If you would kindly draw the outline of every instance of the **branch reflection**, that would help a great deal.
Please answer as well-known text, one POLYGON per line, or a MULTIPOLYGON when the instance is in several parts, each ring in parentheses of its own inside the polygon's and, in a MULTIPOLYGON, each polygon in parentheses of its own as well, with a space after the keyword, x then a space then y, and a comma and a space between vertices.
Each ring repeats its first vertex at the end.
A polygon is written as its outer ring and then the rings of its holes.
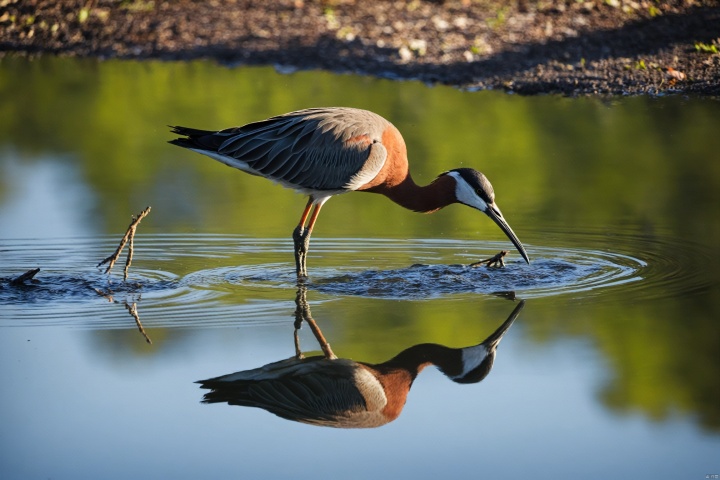
POLYGON ((295 344, 296 356, 256 368, 196 382, 209 391, 203 396, 203 403, 218 403, 261 408, 286 419, 314 425, 342 428, 369 428, 381 426, 396 419, 404 407, 409 390, 418 373, 429 365, 435 365, 451 380, 458 383, 476 383, 482 381, 491 371, 499 342, 518 316, 524 305, 521 301, 501 326, 480 344, 463 348, 452 348, 437 344, 421 344, 410 347, 384 363, 372 364, 336 357, 311 314, 306 298, 306 288, 300 286, 296 298, 295 344), (301 351, 298 333, 303 321, 309 325, 324 354, 305 358, 301 351))

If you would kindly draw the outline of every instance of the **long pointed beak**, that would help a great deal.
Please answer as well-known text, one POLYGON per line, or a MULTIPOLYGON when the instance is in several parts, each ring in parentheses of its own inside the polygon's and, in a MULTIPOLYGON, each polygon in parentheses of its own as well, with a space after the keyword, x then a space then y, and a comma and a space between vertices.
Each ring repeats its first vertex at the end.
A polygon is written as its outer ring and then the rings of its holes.
POLYGON ((521 301, 502 325, 498 327, 495 331, 480 344, 475 346, 460 349, 462 360, 462 373, 450 377, 454 382, 463 384, 476 383, 482 381, 490 372, 492 368, 496 354, 496 349, 502 338, 519 315, 524 306, 524 301, 521 301))
POLYGON ((512 242, 525 261, 529 264, 530 260, 524 247, 507 222, 504 218, 500 210, 496 204, 490 204, 485 212, 502 230, 512 242))
POLYGON ((523 300, 518 304, 503 324, 487 338, 481 343, 486 347, 488 351, 494 350, 510 327, 517 318, 524 307, 525 301, 523 300))

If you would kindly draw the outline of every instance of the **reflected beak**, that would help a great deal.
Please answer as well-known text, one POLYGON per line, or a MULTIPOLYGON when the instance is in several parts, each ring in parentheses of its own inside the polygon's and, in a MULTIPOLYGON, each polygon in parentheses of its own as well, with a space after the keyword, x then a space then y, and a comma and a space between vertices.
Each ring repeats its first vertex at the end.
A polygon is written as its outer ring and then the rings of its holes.
POLYGON ((525 249, 520 241, 504 218, 499 208, 494 203, 489 205, 485 213, 498 225, 511 241, 514 245, 525 261, 529 264, 530 261, 525 249))
POLYGON ((518 317, 524 307, 525 301, 523 300, 518 303, 518 304, 506 320, 501 326, 486 339, 481 344, 485 345, 488 351, 494 350, 500 342, 500 341, 513 323, 518 317))

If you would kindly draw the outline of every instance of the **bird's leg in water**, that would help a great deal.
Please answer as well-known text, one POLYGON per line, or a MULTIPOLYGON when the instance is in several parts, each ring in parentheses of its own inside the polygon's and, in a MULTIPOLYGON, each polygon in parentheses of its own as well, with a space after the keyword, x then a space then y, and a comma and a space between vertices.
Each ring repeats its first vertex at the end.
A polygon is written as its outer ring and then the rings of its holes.
POLYGON ((329 197, 317 202, 311 196, 304 210, 300 221, 293 233, 294 244, 297 276, 299 280, 307 277, 306 259, 309 248, 310 238, 314 225, 317 220, 322 205, 329 197), (309 219, 307 227, 304 226, 311 210, 314 207, 309 219))
POLYGON ((294 249, 294 253, 296 265, 296 271, 298 279, 307 278, 306 257, 309 246, 310 233, 311 227, 307 228, 305 226, 313 205, 313 198, 310 197, 303 212, 299 223, 293 232, 294 249))
MULTIPOLYGON (((307 288, 303 285, 299 285, 296 296, 295 329, 296 334, 303 320, 309 325, 324 354, 326 359, 332 360, 337 358, 311 314, 309 305, 306 298, 306 294, 307 288)), ((301 355, 299 347, 299 340, 296 340, 296 356, 301 355)))
POLYGON ((300 346, 299 333, 299 329, 296 327, 294 331, 294 337, 295 353, 296 351, 295 358, 297 360, 303 360, 306 358, 305 357, 301 350, 300 346))
POLYGON ((303 360, 305 357, 301 350, 300 344, 299 331, 301 329, 303 320, 304 319, 302 309, 300 308, 299 299, 302 290, 304 295, 305 286, 298 286, 298 292, 296 298, 296 305, 297 307, 295 312, 294 331, 295 359, 299 360, 303 360))
POLYGON ((297 277, 302 278, 307 277, 306 259, 310 240, 310 230, 304 227, 299 225, 293 232, 294 249, 297 277))

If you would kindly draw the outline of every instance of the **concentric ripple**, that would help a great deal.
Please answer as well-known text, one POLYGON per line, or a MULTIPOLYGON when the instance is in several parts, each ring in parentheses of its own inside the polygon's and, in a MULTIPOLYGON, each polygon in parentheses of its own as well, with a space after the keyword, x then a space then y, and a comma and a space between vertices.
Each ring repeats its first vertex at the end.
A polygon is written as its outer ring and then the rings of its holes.
MULTIPOLYGON (((648 264, 643 260, 626 255, 575 249, 529 248, 534 261, 529 265, 518 259, 508 260, 506 268, 470 267, 469 264, 500 250, 502 244, 485 243, 471 244, 464 242, 401 242, 390 240, 383 244, 371 244, 364 253, 356 248, 349 248, 361 257, 347 258, 344 268, 318 266, 310 268, 311 278, 306 282, 309 287, 326 294, 405 299, 421 299, 467 293, 486 294, 532 298, 588 291, 642 281, 648 264), (392 252, 400 243, 403 251, 412 251, 415 259, 428 260, 434 258, 436 263, 421 263, 385 269, 356 267, 364 261, 369 264, 392 264, 392 252), (466 252, 474 250, 487 253, 474 256, 466 252), (442 263, 459 261, 459 257, 467 258, 467 263, 442 263)), ((286 263, 260 265, 227 267, 197 272, 184 280, 202 284, 235 285, 258 288, 267 287, 292 288, 296 282, 290 266, 286 263)), ((342 245, 318 243, 326 255, 342 245)))
POLYGON ((646 265, 641 260, 624 256, 613 256, 596 252, 584 252, 568 250, 533 249, 533 255, 536 259, 529 266, 519 261, 508 262, 507 268, 473 267, 464 264, 446 265, 432 265, 416 264, 406 268, 386 270, 371 270, 322 279, 317 282, 317 289, 326 293, 401 298, 433 298, 444 295, 463 293, 488 294, 529 298, 592 290, 641 280, 640 272, 646 265))
MULTIPOLYGON (((289 239, 254 239, 238 236, 178 235, 151 235, 138 238, 129 282, 121 281, 122 264, 109 276, 94 266, 115 248, 116 238, 0 242, 0 317, 3 326, 63 324, 85 328, 128 328, 129 322, 126 306, 135 303, 144 320, 155 326, 208 326, 284 322, 292 311, 296 282, 289 239), (34 280, 15 286, 11 279, 34 267, 42 268, 34 280)), ((527 265, 512 251, 504 268, 473 267, 467 266, 508 246, 503 242, 470 242, 457 240, 337 239, 314 239, 309 260, 310 277, 306 286, 329 297, 350 296, 402 299, 429 299, 458 294, 497 295, 525 298, 571 295, 575 298, 621 292, 641 298, 675 295, 707 288, 708 281, 697 267, 710 257, 701 247, 653 236, 576 234, 563 236, 564 242, 597 247, 590 249, 527 245, 533 263, 527 265)))

